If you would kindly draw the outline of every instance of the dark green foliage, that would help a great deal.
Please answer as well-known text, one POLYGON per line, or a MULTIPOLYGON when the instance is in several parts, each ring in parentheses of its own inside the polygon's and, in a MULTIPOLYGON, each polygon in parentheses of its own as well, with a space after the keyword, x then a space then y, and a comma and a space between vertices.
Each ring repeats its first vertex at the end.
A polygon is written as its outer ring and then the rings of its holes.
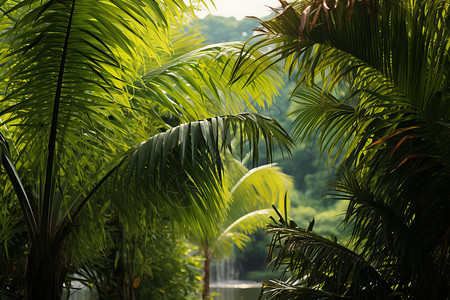
POLYGON ((197 256, 192 256, 191 251, 184 241, 167 222, 164 218, 151 225, 158 227, 158 231, 146 233, 132 232, 127 231, 115 216, 107 223, 107 234, 105 247, 102 251, 91 257, 86 257, 82 267, 74 274, 74 278, 85 278, 82 282, 88 286, 93 286, 100 299, 159 299, 195 299, 200 290, 201 258, 197 256))
POLYGON ((264 266, 267 258, 268 243, 270 242, 270 239, 266 237, 264 230, 260 230, 251 235, 251 241, 249 242, 244 250, 239 250, 235 251, 237 264, 237 267, 239 271, 239 279, 252 279, 248 277, 248 273, 253 271, 262 270, 262 266, 264 266))
POLYGON ((334 239, 323 238, 313 233, 314 218, 306 230, 293 225, 279 224, 269 226, 269 233, 273 234, 271 248, 269 255, 271 266, 274 270, 282 269, 285 273, 289 269, 290 278, 285 281, 277 280, 269 280, 264 283, 264 289, 272 291, 267 299, 296 299, 290 297, 305 297, 305 299, 387 299, 389 295, 393 293, 386 280, 371 265, 364 257, 340 244, 334 239), (314 289, 318 284, 321 289, 314 289), (324 298, 315 298, 319 295, 324 298))
MULTIPOLYGON (((320 154, 318 150, 308 146, 307 148, 299 149, 293 153, 292 157, 289 157, 279 162, 280 165, 287 174, 294 176, 296 189, 303 192, 304 197, 317 200, 315 208, 319 208, 323 204, 324 208, 332 206, 335 203, 328 201, 320 201, 326 192, 327 181, 331 181, 334 177, 331 171, 322 165, 325 164, 324 160, 320 161, 320 154)), ((297 205, 305 205, 306 203, 302 201, 304 203, 297 203, 297 205)))
MULTIPOLYGON (((27 243, 29 239, 26 229, 26 225, 21 221, 21 213, 18 209, 18 205, 14 205, 14 201, 10 201, 9 205, 4 205, 0 213, 0 229, 2 240, 0 255, 0 299, 21 299, 25 294, 26 286, 23 276, 26 266, 26 261, 24 255, 27 251, 27 243)), ((3 200, 7 203, 7 198, 3 200)))
MULTIPOLYGON (((276 18, 262 23, 261 40, 256 43, 254 49, 275 46, 261 61, 272 59, 286 62, 286 69, 290 75, 299 70, 298 88, 293 96, 296 103, 294 114, 295 136, 302 141, 315 141, 329 157, 334 151, 344 155, 331 196, 348 203, 344 221, 352 231, 350 242, 344 245, 334 240, 329 241, 309 231, 282 223, 272 227, 273 236, 271 258, 275 268, 287 268, 293 271, 292 278, 286 282, 274 281, 266 282, 266 291, 270 299, 448 299, 450 290, 450 204, 448 200, 450 120, 449 67, 450 30, 447 24, 450 8, 448 1, 434 0, 388 1, 366 0, 347 2, 302 1, 291 4, 281 1, 284 8, 276 18), (331 92, 343 81, 347 81, 350 92, 347 98, 339 99, 331 92), (314 85, 314 80, 320 74, 323 86, 314 85)), ((248 71, 245 66, 236 68, 236 79, 248 71)), ((241 60, 245 61, 251 50, 243 54, 241 60)))
POLYGON ((147 278, 143 277, 139 286, 136 290, 136 299, 143 299, 161 300, 166 299, 198 299, 201 288, 201 270, 200 270, 202 259, 197 256, 191 256, 183 241, 173 240, 172 241, 169 236, 164 239, 159 239, 158 245, 153 248, 151 254, 152 258, 149 262, 152 268, 152 275, 147 278))

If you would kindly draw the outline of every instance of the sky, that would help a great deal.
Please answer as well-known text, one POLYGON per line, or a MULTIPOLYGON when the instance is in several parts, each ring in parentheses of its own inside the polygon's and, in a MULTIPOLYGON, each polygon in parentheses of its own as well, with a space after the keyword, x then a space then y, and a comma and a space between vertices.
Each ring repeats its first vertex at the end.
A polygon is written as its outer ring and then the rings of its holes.
MULTIPOLYGON (((247 16, 263 17, 271 13, 270 7, 279 7, 280 5, 279 0, 213 0, 215 4, 216 9, 210 4, 210 10, 212 15, 218 15, 228 17, 234 16, 238 20, 242 19, 247 16)), ((208 12, 207 11, 202 14, 197 15, 201 18, 205 16, 208 12)))

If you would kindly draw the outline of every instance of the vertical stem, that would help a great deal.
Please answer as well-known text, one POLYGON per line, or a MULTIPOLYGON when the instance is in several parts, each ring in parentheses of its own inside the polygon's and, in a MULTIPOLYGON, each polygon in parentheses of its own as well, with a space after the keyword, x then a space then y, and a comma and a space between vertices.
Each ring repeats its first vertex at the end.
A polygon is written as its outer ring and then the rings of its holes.
POLYGON ((203 250, 203 254, 205 259, 203 271, 203 280, 204 278, 203 286, 202 300, 208 299, 210 292, 210 266, 211 256, 208 250, 208 244, 205 243, 203 250))
POLYGON ((36 247, 36 245, 32 245, 28 257, 26 274, 27 288, 27 300, 40 300, 44 299, 53 300, 60 300, 62 297, 62 292, 64 280, 68 269, 68 263, 66 259, 63 255, 61 247, 58 249, 53 249, 47 253, 43 250, 36 247))
POLYGON ((61 94, 66 62, 69 39, 73 17, 75 4, 75 0, 73 0, 66 31, 60 66, 59 71, 52 116, 48 146, 48 153, 46 169, 46 175, 43 201, 41 226, 40 230, 41 234, 41 238, 44 242, 48 242, 48 228, 51 223, 51 215, 50 211, 51 209, 52 187, 54 164, 54 160, 56 148, 56 141, 59 107, 61 100, 61 94))

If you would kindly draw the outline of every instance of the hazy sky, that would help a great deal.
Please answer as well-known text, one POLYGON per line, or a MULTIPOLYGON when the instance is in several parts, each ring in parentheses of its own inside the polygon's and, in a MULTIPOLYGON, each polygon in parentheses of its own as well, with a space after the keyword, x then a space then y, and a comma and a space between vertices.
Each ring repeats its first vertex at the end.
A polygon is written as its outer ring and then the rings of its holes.
MULTIPOLYGON (((211 14, 215 15, 219 15, 228 17, 233 16, 238 19, 242 19, 246 16, 250 16, 263 17, 270 14, 271 10, 266 6, 275 7, 281 6, 278 0, 213 0, 215 4, 216 9, 210 5, 211 14)), ((207 12, 198 16, 202 17, 207 14, 207 12)))

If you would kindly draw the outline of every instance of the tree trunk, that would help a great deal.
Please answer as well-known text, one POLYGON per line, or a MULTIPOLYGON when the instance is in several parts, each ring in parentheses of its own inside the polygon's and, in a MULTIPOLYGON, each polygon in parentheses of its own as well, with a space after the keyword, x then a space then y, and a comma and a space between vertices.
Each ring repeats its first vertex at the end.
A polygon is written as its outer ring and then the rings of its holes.
POLYGON ((203 254, 205 259, 203 271, 203 289, 202 298, 203 300, 208 299, 210 292, 210 266, 211 256, 208 250, 208 246, 209 245, 205 244, 203 250, 203 254))
POLYGON ((68 270, 66 261, 61 254, 61 245, 58 250, 53 247, 44 247, 45 249, 33 245, 30 250, 26 269, 27 289, 27 299, 32 300, 40 300, 44 299, 49 300, 60 300, 62 297, 62 290, 64 281, 68 270))

